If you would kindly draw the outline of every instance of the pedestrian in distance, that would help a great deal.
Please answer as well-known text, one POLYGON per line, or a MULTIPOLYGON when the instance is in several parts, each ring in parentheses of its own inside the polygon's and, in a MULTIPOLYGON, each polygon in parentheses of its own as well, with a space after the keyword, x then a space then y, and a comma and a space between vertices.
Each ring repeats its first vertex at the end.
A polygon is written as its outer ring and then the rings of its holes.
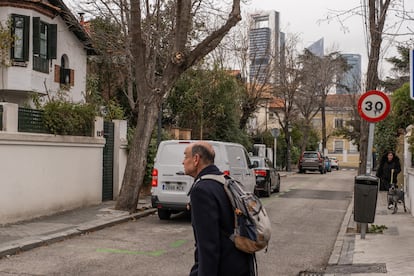
MULTIPOLYGON (((393 184, 397 189, 397 176, 401 171, 400 158, 392 151, 387 151, 382 157, 378 168, 376 174, 376 176, 380 178, 380 191, 389 191, 393 184)), ((389 208, 393 208, 392 202, 388 202, 389 208)))
POLYGON ((189 206, 191 213, 191 218, 195 242, 195 251, 194 256, 195 262, 190 271, 190 276, 225 276, 229 275, 240 276, 251 276, 255 274, 254 261, 254 255, 243 252, 237 249, 235 245, 225 233, 233 233, 234 227, 234 214, 232 206, 222 184, 216 181, 209 179, 199 179, 204 175, 211 174, 218 175, 222 174, 218 168, 214 164, 215 151, 209 142, 199 141, 191 144, 185 149, 183 162, 185 174, 194 177, 194 183, 189 192, 190 198, 190 202, 189 206))

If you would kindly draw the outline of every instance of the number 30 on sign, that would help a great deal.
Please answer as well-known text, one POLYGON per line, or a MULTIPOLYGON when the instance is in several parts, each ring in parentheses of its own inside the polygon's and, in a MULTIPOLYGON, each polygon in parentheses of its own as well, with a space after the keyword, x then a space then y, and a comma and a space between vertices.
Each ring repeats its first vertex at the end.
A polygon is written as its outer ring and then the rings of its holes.
POLYGON ((382 120, 387 116, 390 111, 391 105, 390 101, 387 95, 380 91, 375 90, 371 90, 362 95, 358 101, 358 111, 361 117, 367 121, 373 123, 378 122, 382 120))

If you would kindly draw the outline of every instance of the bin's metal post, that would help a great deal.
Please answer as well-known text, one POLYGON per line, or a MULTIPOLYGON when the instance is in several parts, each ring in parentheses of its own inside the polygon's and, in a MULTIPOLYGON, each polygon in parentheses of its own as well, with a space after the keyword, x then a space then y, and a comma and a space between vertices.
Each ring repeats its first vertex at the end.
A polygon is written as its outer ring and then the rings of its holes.
POLYGON ((277 137, 275 137, 274 140, 274 160, 273 165, 274 163, 274 167, 277 171, 277 160, 276 162, 277 158, 277 137))
MULTIPOLYGON (((374 135, 375 125, 374 123, 370 123, 369 126, 368 144, 367 153, 366 173, 366 175, 370 175, 371 174, 372 158, 372 151, 374 135)), ((360 226, 361 235, 361 239, 365 239, 366 230, 368 227, 367 223, 361 223, 360 226)))
POLYGON ((367 223, 361 223, 361 230, 360 228, 361 234, 361 239, 365 239, 366 230, 367 226, 367 223))

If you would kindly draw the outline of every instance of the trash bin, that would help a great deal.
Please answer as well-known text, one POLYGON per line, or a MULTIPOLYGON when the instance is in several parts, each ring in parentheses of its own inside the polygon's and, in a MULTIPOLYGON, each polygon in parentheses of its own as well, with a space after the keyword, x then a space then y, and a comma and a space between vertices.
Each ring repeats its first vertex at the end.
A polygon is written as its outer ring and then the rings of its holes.
POLYGON ((374 222, 378 192, 379 178, 374 176, 364 175, 360 175, 355 177, 354 193, 354 221, 361 223, 370 223, 374 222))

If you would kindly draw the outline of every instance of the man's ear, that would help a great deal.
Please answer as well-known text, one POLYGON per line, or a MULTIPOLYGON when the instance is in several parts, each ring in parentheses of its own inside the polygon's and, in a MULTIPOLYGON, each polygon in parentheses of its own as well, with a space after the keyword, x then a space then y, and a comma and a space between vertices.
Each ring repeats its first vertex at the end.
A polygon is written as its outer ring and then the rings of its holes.
POLYGON ((199 154, 195 154, 193 157, 193 159, 196 167, 200 162, 200 155, 199 154))

